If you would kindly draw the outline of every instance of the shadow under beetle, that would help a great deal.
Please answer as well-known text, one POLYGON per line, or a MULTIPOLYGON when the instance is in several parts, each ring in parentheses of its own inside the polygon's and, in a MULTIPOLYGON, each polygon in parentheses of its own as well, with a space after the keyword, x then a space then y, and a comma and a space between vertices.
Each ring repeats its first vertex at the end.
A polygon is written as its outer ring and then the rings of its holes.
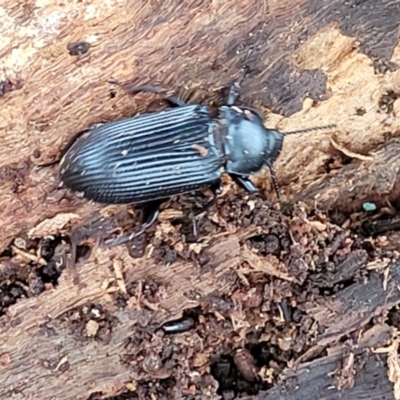
MULTIPOLYGON (((153 86, 139 86, 127 89, 127 93, 149 92, 162 94, 172 107, 162 111, 144 114, 116 121, 98 124, 77 133, 62 151, 57 161, 42 166, 60 163, 59 171, 60 177, 65 186, 74 191, 80 192, 88 199, 105 204, 136 204, 147 203, 149 212, 140 230, 128 236, 124 236, 105 244, 111 246, 125 243, 142 234, 158 219, 160 204, 171 196, 199 190, 207 186, 213 191, 214 197, 202 211, 214 203, 220 188, 221 173, 226 172, 239 185, 250 193, 259 192, 248 177, 267 166, 271 173, 274 187, 279 198, 280 192, 273 166, 281 151, 284 134, 264 127, 262 114, 252 108, 235 106, 241 84, 247 72, 247 66, 242 72, 238 80, 231 85, 226 103, 218 109, 219 115, 214 117, 209 107, 198 104, 188 105, 162 88, 153 86)), ((291 134, 335 127, 331 125, 285 133, 291 134)))

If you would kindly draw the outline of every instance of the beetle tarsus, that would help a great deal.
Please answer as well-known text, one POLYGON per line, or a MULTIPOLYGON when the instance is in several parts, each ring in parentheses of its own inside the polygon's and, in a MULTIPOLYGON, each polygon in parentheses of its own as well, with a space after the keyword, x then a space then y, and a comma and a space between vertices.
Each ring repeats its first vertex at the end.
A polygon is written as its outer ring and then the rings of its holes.
POLYGON ((155 202, 155 203, 148 205, 147 211, 149 214, 147 218, 146 217, 146 222, 144 222, 139 230, 129 235, 123 236, 117 239, 106 241, 104 244, 106 248, 112 247, 130 242, 135 238, 145 233, 145 231, 151 227, 156 221, 159 215, 159 208, 160 202, 155 202))
POLYGON ((169 102, 174 106, 181 107, 186 105, 186 103, 178 97, 171 94, 165 89, 164 88, 151 85, 139 85, 141 86, 137 86, 125 89, 126 93, 131 94, 142 92, 147 92, 151 93, 162 94, 165 100, 169 102))
POLYGON ((272 181, 274 189, 277 195, 279 202, 281 199, 281 193, 280 188, 276 174, 272 164, 268 163, 266 164, 270 171, 272 181))
POLYGON ((241 74, 237 80, 230 86, 227 102, 228 107, 229 106, 233 106, 239 96, 239 92, 241 87, 241 85, 249 69, 246 65, 242 70, 241 74))
POLYGON ((239 95, 240 88, 243 81, 249 71, 249 67, 247 64, 249 57, 253 50, 253 48, 250 48, 246 56, 243 68, 239 77, 230 87, 227 101, 227 105, 232 107, 235 103, 239 95))
POLYGON ((259 193, 259 190, 257 189, 249 178, 245 177, 238 176, 232 175, 233 180, 241 187, 249 193, 251 194, 258 193, 259 193))

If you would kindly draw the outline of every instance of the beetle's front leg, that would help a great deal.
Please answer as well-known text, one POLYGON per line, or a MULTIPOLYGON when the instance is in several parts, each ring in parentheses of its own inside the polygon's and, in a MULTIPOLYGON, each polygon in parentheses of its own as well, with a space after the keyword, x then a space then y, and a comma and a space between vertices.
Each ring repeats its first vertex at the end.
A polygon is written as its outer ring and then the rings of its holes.
POLYGON ((252 194, 256 193, 260 193, 259 189, 256 188, 252 182, 248 177, 243 177, 238 175, 230 174, 231 177, 238 185, 249 193, 252 194))
MULTIPOLYGON (((266 200, 266 198, 264 194, 257 189, 248 177, 242 177, 237 175, 231 174, 231 178, 241 187, 249 193, 252 194, 257 193, 262 196, 263 199, 266 200)), ((267 165, 270 170, 273 185, 277 195, 279 201, 280 199, 281 201, 281 194, 275 171, 271 165, 267 163, 266 165, 267 165)))
POLYGON ((250 179, 251 178, 239 176, 238 175, 230 174, 231 178, 242 188, 250 194, 258 194, 264 201, 267 200, 266 195, 257 188, 254 185, 250 179))

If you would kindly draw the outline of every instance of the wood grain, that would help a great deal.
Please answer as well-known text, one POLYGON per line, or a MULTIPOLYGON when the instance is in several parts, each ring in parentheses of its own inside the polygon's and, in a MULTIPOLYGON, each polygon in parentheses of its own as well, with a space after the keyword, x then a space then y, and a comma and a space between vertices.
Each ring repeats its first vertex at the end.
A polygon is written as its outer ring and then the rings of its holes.
MULTIPOLYGON (((378 8, 373 1, 362 2, 362 6, 353 7, 353 2, 345 3, 324 1, 248 2, 239 0, 232 6, 222 1, 187 1, 176 6, 175 1, 127 1, 82 2, 61 6, 45 3, 7 1, 0 9, 4 23, 0 32, 3 39, 0 51, 3 78, 22 82, 22 87, 0 98, 0 179, 1 219, 8 228, 0 233, 0 250, 5 248, 14 237, 30 229, 44 219, 61 212, 76 211, 84 202, 73 199, 54 202, 43 200, 54 184, 55 169, 34 171, 35 164, 52 158, 75 132, 96 122, 131 115, 148 107, 149 97, 129 97, 118 91, 115 98, 109 98, 112 88, 105 82, 110 78, 138 83, 158 82, 190 101, 222 102, 222 97, 214 90, 228 85, 237 76, 247 50, 252 45, 256 50, 250 61, 252 72, 244 84, 242 101, 292 117, 287 119, 271 114, 267 121, 268 126, 278 125, 283 131, 330 123, 338 123, 337 140, 355 152, 366 153, 382 142, 388 130, 393 135, 398 127, 398 121, 382 116, 377 105, 385 84, 398 87, 398 75, 390 72, 384 76, 374 74, 374 64, 393 65, 398 61, 397 41, 398 11, 397 1, 383 1, 378 8), (86 55, 72 58, 66 49, 69 42, 88 41, 92 46, 86 55), (368 112, 362 117, 355 116, 356 107, 363 107, 368 112), (38 160, 32 156, 39 151, 41 155, 38 160)), ((290 137, 277 166, 279 180, 287 193, 298 193, 322 173, 321 168, 330 156, 329 134, 307 134, 306 138, 290 137)), ((257 182, 273 196, 268 173, 261 174, 257 182)), ((96 209, 85 205, 84 216, 96 209)))
MULTIPOLYGON (((251 71, 243 86, 241 102, 260 108, 265 115, 267 126, 287 131, 334 123, 338 124, 337 131, 288 136, 276 167, 285 200, 299 199, 313 203, 316 199, 328 209, 334 207, 356 212, 367 198, 379 203, 381 195, 390 200, 398 197, 399 177, 396 158, 400 128, 400 87, 398 30, 400 22, 400 1, 291 0, 280 1, 164 0, 97 0, 59 3, 47 0, 5 0, 0 7, 0 80, 13 82, 0 98, 0 240, 0 253, 15 239, 26 234, 48 219, 47 234, 71 234, 77 221, 82 224, 97 212, 105 213, 103 206, 86 202, 58 187, 55 168, 34 171, 35 164, 52 159, 75 132, 92 124, 162 107, 161 102, 149 96, 129 97, 106 82, 111 77, 126 83, 160 83, 188 101, 222 104, 222 92, 238 74, 248 49, 255 48, 249 63, 251 71), (84 40, 92 45, 87 54, 76 57, 69 55, 67 44, 84 40), (396 94, 389 109, 382 108, 382 95, 389 92, 396 94), (348 160, 327 170, 326 166, 335 157, 348 160), (333 146, 331 137, 340 149, 333 146)), ((157 354, 162 352, 164 338, 156 332, 162 322, 181 316, 184 310, 211 303, 213 296, 225 296, 234 292, 237 280, 254 271, 288 282, 296 282, 296 276, 283 265, 276 266, 249 254, 243 241, 246 232, 241 231, 212 238, 202 247, 211 260, 205 273, 190 261, 179 261, 169 266, 156 264, 152 258, 131 259, 125 249, 94 249, 91 258, 79 266, 80 285, 74 285, 74 271, 67 269, 56 286, 35 297, 18 300, 0 319, 0 397, 16 399, 87 399, 92 393, 104 398, 133 389, 137 380, 167 379, 174 371, 158 368, 157 354), (126 284, 132 285, 149 278, 161 282, 166 291, 158 305, 145 304, 133 296, 125 309, 120 308, 112 295, 120 290, 113 271, 115 261, 123 264, 126 284), (88 306, 103 307, 109 317, 102 342, 84 335, 89 329, 87 325, 71 326, 68 322, 77 314, 87 316, 88 306), (131 342, 136 334, 144 335, 155 347, 143 349, 131 342)), ((178 364, 188 376, 192 371, 186 361, 202 344, 202 338, 182 335, 182 343, 186 353, 178 364)), ((268 172, 263 172, 253 179, 273 200, 273 193, 268 172)), ((232 324, 244 338, 248 328, 244 313, 238 309, 232 324)), ((199 364, 196 374, 207 374, 209 365, 199 364)), ((258 318, 260 327, 266 322, 265 315, 258 318)), ((388 394, 386 380, 381 393, 388 394)), ((329 370, 336 360, 328 359, 329 370)))

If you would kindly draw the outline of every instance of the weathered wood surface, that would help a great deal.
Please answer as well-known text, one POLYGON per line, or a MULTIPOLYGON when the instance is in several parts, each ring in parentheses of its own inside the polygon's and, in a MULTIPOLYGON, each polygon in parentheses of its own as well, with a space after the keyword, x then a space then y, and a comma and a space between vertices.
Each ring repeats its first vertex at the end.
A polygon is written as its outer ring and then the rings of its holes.
MULTIPOLYGON (((73 284, 71 273, 66 273, 60 280, 57 289, 47 291, 40 296, 22 301, 10 308, 6 318, 3 317, 0 335, 2 367, 0 391, 0 397, 18 399, 33 399, 39 392, 42 399, 87 399, 90 393, 114 394, 119 391, 128 391, 132 382, 153 379, 164 379, 174 373, 165 364, 162 368, 158 354, 170 341, 156 330, 163 322, 178 317, 182 311, 212 301, 213 296, 231 296, 237 285, 235 276, 269 272, 262 268, 265 264, 260 257, 241 249, 236 234, 219 241, 206 251, 211 261, 208 266, 209 271, 203 273, 190 262, 185 263, 179 262, 154 269, 151 260, 134 260, 123 255, 114 258, 114 263, 121 261, 124 266, 126 287, 149 278, 156 282, 163 282, 165 293, 156 304, 145 303, 139 292, 131 298, 127 307, 120 310, 111 296, 119 290, 115 276, 107 267, 112 254, 106 252, 88 262, 80 268, 80 280, 86 289, 80 291, 78 286, 73 284), (95 340, 89 336, 90 322, 97 319, 88 311, 86 323, 76 316, 76 326, 69 321, 86 306, 93 303, 102 306, 113 319, 112 324, 105 326, 102 340, 95 340), (146 336, 151 339, 151 347, 143 348, 140 344, 141 340, 146 341, 146 336), (129 366, 122 360, 128 355, 133 358, 129 366), (243 263, 243 259, 249 262, 247 269, 243 263), (135 330, 141 336, 135 339, 135 330)), ((310 367, 318 376, 326 390, 335 383, 325 373, 334 371, 340 358, 338 342, 341 337, 352 332, 361 332, 374 316, 384 315, 386 311, 399 304, 400 269, 398 263, 390 266, 388 273, 388 283, 376 273, 367 283, 356 283, 338 293, 335 298, 308 304, 306 312, 326 330, 316 340, 317 348, 313 348, 293 365, 294 371, 298 370, 301 385, 299 396, 282 395, 281 399, 297 399, 311 387, 306 372, 310 367), (331 346, 335 349, 335 356, 307 363, 308 358, 331 346), (320 372, 321 365, 325 365, 324 372, 320 372)), ((198 351, 204 353, 213 349, 203 349, 203 341, 199 334, 188 332, 179 341, 190 353, 198 351)), ((243 335, 252 329, 248 323, 248 316, 239 308, 231 313, 232 322, 243 335)), ((359 355, 368 347, 383 347, 388 339, 387 331, 384 338, 370 344, 354 344, 359 355)), ((388 367, 382 362, 378 382, 375 374, 371 382, 378 399, 381 393, 380 381, 388 367)), ((181 359, 175 368, 186 369, 188 360, 181 359)), ((266 315, 260 314, 256 324, 263 325, 266 321, 266 315)), ((200 363, 196 370, 205 372, 208 368, 200 363)), ((315 392, 313 398, 317 399, 323 393, 315 392)), ((364 374, 362 370, 357 370, 356 376, 364 374)), ((219 308, 211 305, 210 312, 219 308)), ((388 391, 389 384, 385 384, 384 392, 388 391)), ((227 338, 231 328, 226 327, 227 338)), ((260 394, 257 399, 265 398, 260 394)), ((212 331, 207 334, 214 337, 212 331)))
POLYGON ((370 352, 371 348, 383 347, 390 342, 391 336, 390 328, 386 325, 376 325, 375 327, 365 332, 355 347, 337 346, 329 350, 329 355, 301 365, 297 371, 288 370, 283 374, 281 383, 266 393, 261 393, 252 397, 244 397, 243 400, 300 400, 306 398, 312 400, 317 400, 321 399, 332 400, 343 398, 350 400, 379 400, 383 399, 390 400, 395 400, 392 390, 392 386, 385 372, 386 354, 377 355, 370 352), (357 371, 355 375, 354 368, 357 371))
MULTIPOLYGON (((18 303, 3 321, 0 338, 3 369, 1 375, 0 398, 35 399, 39 392, 42 399, 87 399, 91 393, 113 394, 130 389, 128 385, 140 380, 162 379, 171 375, 172 371, 160 369, 160 361, 157 354, 167 343, 155 331, 162 322, 178 317, 183 310, 197 306, 200 301, 190 294, 195 292, 200 300, 206 298, 216 291, 222 295, 231 293, 235 281, 234 270, 239 267, 240 248, 236 239, 224 239, 210 249, 211 263, 209 273, 203 274, 191 263, 179 263, 155 269, 151 259, 136 261, 125 255, 117 258, 109 253, 101 253, 101 258, 97 257, 80 269, 80 281, 85 289, 80 291, 78 286, 74 284, 71 274, 65 274, 56 290, 47 291, 43 296, 18 303), (151 277, 155 282, 163 282, 166 291, 164 300, 157 304, 144 303, 139 288, 136 296, 132 296, 128 307, 121 311, 111 295, 119 290, 115 277, 108 267, 112 256, 115 262, 121 261, 124 265, 125 277, 124 281, 127 286, 151 277), (78 310, 90 302, 105 307, 114 320, 113 325, 105 327, 110 339, 99 342, 86 335, 88 324, 72 326, 67 315, 72 310, 78 310), (134 345, 129 345, 135 330, 140 332, 144 328, 143 337, 134 345), (151 338, 152 347, 146 350, 139 343, 147 337, 151 338), (125 354, 135 355, 132 361, 124 362, 125 354), (139 353, 143 353, 144 361, 140 361, 139 353), (134 367, 139 362, 143 367, 134 367), (218 251, 222 247, 224 252, 218 251)), ((183 340, 187 347, 192 340, 193 352, 201 346, 201 339, 195 335, 184 335, 183 340)), ((96 320, 95 316, 88 313, 90 320, 96 320)), ((242 315, 238 312, 238 322, 242 315)), ((180 368, 185 368, 184 362, 180 368)))
POLYGON ((400 206, 400 163, 399 159, 400 143, 399 139, 395 138, 380 146, 375 150, 373 155, 365 157, 358 163, 347 165, 330 177, 322 176, 313 183, 301 194, 297 196, 298 200, 309 202, 316 201, 321 209, 328 210, 340 210, 345 213, 361 212, 363 203, 367 201, 375 203, 380 208, 388 204, 392 204, 396 208, 400 206))
MULTIPOLYGON (((0 29, 2 40, 0 50, 2 77, 24 82, 22 88, 6 94, 0 101, 0 178, 1 220, 7 228, 0 233, 0 249, 4 249, 13 238, 31 228, 43 219, 64 211, 79 210, 80 215, 85 215, 97 208, 75 199, 58 201, 43 200, 54 184, 55 169, 34 172, 33 167, 35 163, 53 158, 74 132, 93 123, 129 115, 148 106, 146 97, 131 98, 118 91, 115 98, 110 98, 111 87, 105 80, 111 78, 138 83, 159 82, 191 101, 222 99, 211 91, 228 85, 237 75, 249 45, 257 49, 250 61, 253 72, 243 85, 243 102, 264 107, 291 118, 283 119, 277 115, 266 120, 269 126, 278 125, 283 131, 337 122, 340 127, 333 136, 340 145, 356 153, 367 155, 386 139, 387 131, 393 136, 399 127, 399 119, 380 111, 379 104, 382 93, 388 89, 399 90, 399 73, 376 74, 376 69, 392 68, 399 61, 400 53, 397 47, 399 16, 398 1, 368 1, 361 3, 333 1, 270 1, 256 2, 236 1, 234 5, 221 1, 189 1, 185 3, 145 1, 79 2, 58 6, 51 3, 28 3, 8 0, 1 5, 0 12, 3 23, 0 29), (70 56, 67 50, 68 43, 86 39, 92 46, 87 54, 78 58, 70 56), (38 150, 42 153, 39 159, 32 157, 38 150), (359 109, 366 110, 363 116, 356 115, 359 109)), ((277 168, 279 180, 287 193, 301 193, 306 186, 324 173, 323 165, 331 156, 330 133, 288 138, 277 168)), ((268 173, 257 182, 267 186, 272 197, 268 173)), ((400 99, 393 106, 394 113, 398 112, 400 99)))
MULTIPOLYGON (((337 123, 337 131, 288 137, 276 169, 285 196, 320 202, 322 207, 356 211, 366 199, 383 205, 387 199, 396 201, 399 184, 396 142, 386 139, 398 136, 400 103, 397 98, 386 110, 382 105, 382 95, 389 91, 400 94, 398 29, 400 22, 399 1, 343 2, 339 0, 234 1, 99 1, 66 3, 13 1, 7 0, 0 5, 0 80, 8 78, 18 86, 0 98, 0 218, 3 228, 0 233, 0 251, 6 249, 12 240, 27 233, 47 218, 56 217, 57 222, 36 230, 37 236, 71 232, 72 226, 102 208, 72 196, 61 198, 64 190, 56 189, 55 169, 34 171, 34 164, 52 159, 73 133, 93 123, 130 115, 149 107, 150 96, 129 97, 109 85, 108 78, 137 83, 159 82, 189 101, 222 102, 216 90, 226 86, 237 76, 247 50, 252 45, 255 49, 250 62, 252 72, 243 85, 242 102, 261 108, 267 116, 267 125, 285 131, 337 123), (74 58, 67 53, 68 43, 82 40, 93 44, 86 55, 74 58), (343 166, 343 154, 353 163, 343 166)), ((87 399, 93 392, 105 397, 133 389, 139 380, 164 379, 172 374, 157 358, 167 340, 154 332, 160 324, 181 315, 183 311, 212 301, 213 296, 230 296, 237 286, 236 281, 256 272, 293 284, 301 279, 283 264, 277 267, 249 251, 241 239, 252 235, 244 229, 205 241, 200 246, 211 260, 205 271, 189 261, 158 265, 151 257, 136 260, 129 257, 125 248, 107 250, 97 249, 88 261, 79 266, 80 286, 74 284, 74 272, 68 269, 63 274, 57 287, 47 290, 39 296, 20 300, 1 317, 0 348, 0 397, 18 399, 87 399), (132 296, 126 308, 119 308, 114 296, 121 290, 114 272, 115 266, 123 264, 125 285, 133 285, 150 277, 166 288, 155 305, 144 303, 140 295, 132 296), (90 329, 81 317, 79 326, 71 326, 70 320, 89 303, 99 303, 116 321, 106 326, 103 340, 81 339, 90 329), (136 352, 138 345, 130 342, 136 329, 154 346, 136 352), (125 361, 125 353, 134 357, 125 361)), ((197 349, 212 355, 213 348, 203 350, 202 337, 182 335, 182 345, 186 352, 178 364, 188 373, 206 373, 208 359, 194 367, 185 363, 197 349)), ((250 328, 240 308, 232 317, 242 341, 250 328)), ((273 197, 268 172, 254 180, 273 197)), ((379 292, 380 311, 398 303, 398 299, 388 304, 383 301, 385 294, 379 292)), ((358 314, 358 310, 357 328, 361 328, 371 319, 358 314)), ((327 318, 332 310, 327 306, 320 311, 327 318)), ((328 321, 331 330, 337 327, 338 320, 328 321)), ((373 283, 377 294, 381 283, 378 278, 373 283)), ((264 325, 266 316, 259 316, 258 325, 264 325)), ((158 233, 168 228, 166 224, 157 228, 158 233)), ((347 331, 338 329, 337 339, 347 331)), ((389 392, 386 384, 381 394, 389 392)), ((205 330, 211 335, 212 326, 205 330)))

